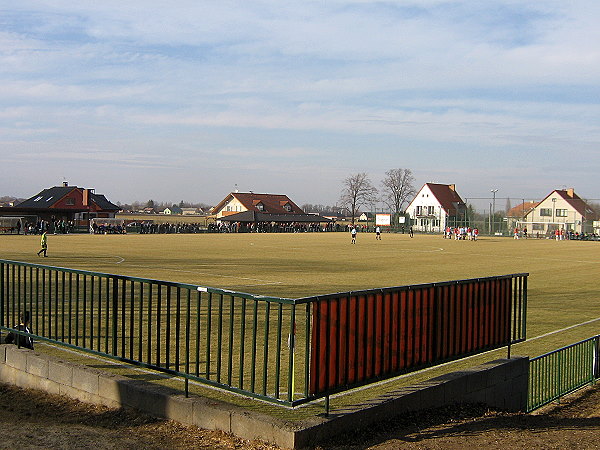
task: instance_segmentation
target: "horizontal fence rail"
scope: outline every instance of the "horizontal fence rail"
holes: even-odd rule
[[[531,359],[529,364],[528,413],[580,388],[600,378],[600,335],[593,337]]]
[[[25,310],[31,314],[30,331],[35,340],[53,343],[178,376],[200,383],[286,406],[294,406],[373,381],[525,339],[527,274],[514,275],[293,299],[255,295],[195,285],[0,260],[0,330],[26,334],[14,329]]]

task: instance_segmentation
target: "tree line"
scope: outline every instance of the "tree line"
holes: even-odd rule
[[[403,210],[404,205],[408,203],[416,194],[416,190],[414,184],[415,180],[411,170],[404,168],[398,168],[387,170],[384,178],[380,181],[381,187],[378,189],[372,182],[367,173],[364,172],[353,174],[344,179],[340,200],[340,204],[344,207],[348,209],[353,222],[362,206],[381,201],[396,215],[400,214]]]

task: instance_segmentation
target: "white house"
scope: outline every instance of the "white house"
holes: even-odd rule
[[[460,195],[456,191],[454,184],[446,185],[447,184],[425,183],[405,210],[411,218],[414,230],[428,232],[442,232],[447,225],[454,226],[462,224],[465,220],[466,206]]]
[[[575,193],[573,187],[565,190],[554,190],[533,208],[525,217],[519,226],[526,227],[531,235],[541,234],[551,234],[557,229],[561,229],[581,233],[593,232],[593,221],[597,219],[596,214],[592,208],[582,199]]]

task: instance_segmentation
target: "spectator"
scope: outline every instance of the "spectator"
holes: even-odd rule
[[[33,350],[33,341],[30,336],[21,335],[13,332],[9,332],[5,339],[5,343],[10,344],[14,343],[15,345]],[[22,332],[31,333],[29,326],[30,320],[30,315],[29,311],[25,311],[21,317],[21,322],[15,329]]]

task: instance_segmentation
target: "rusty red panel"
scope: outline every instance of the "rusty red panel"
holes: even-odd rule
[[[394,291],[391,295],[390,321],[391,325],[390,334],[391,343],[390,348],[390,371],[397,371],[400,367],[399,349],[400,339],[400,329],[401,329],[399,317],[400,305],[399,293]]]
[[[358,358],[357,354],[358,346],[358,328],[357,320],[358,316],[357,311],[357,300],[355,296],[349,297],[347,310],[348,314],[348,328],[349,332],[348,341],[348,366],[347,379],[349,384],[354,384],[357,380],[357,372]]]
[[[507,344],[510,339],[512,292],[513,282],[511,278],[474,280],[431,286],[418,286],[401,288],[397,290],[375,291],[352,295],[348,294],[315,301],[313,305],[313,313],[309,391],[313,394],[321,393],[347,385],[353,385],[415,367],[453,358],[485,349]]]

